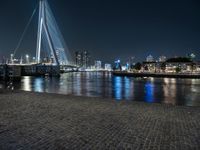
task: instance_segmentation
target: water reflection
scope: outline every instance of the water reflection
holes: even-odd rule
[[[130,79],[131,78],[125,77],[124,81],[125,79],[125,86],[124,91],[125,89],[125,96],[124,94],[125,99],[129,99],[131,97],[131,93],[134,92],[130,90],[132,89],[133,90],[131,85],[132,81],[131,83]]]
[[[38,92],[44,92],[43,86],[44,88],[43,83],[43,79],[41,78],[36,78],[34,82],[34,84],[35,90],[33,91]],[[27,84],[27,83],[26,82],[26,84]]]
[[[64,74],[59,78],[25,77],[22,79],[20,84],[18,83],[15,84],[15,89],[19,89],[27,91],[44,92],[56,93],[76,95],[83,96],[102,97],[113,98],[117,100],[124,100],[143,101],[151,103],[154,102],[164,103],[176,105],[200,106],[200,101],[198,100],[200,96],[200,79],[185,79],[153,78],[146,78],[148,79],[138,78],[120,77],[112,76],[111,73],[89,72],[84,72],[82,73],[72,73]],[[0,82],[0,87],[6,87],[6,83]]]
[[[165,78],[164,79],[164,83],[162,89],[163,87],[163,92],[164,96],[162,97],[165,99],[163,99],[165,103],[171,104],[175,105],[176,103],[176,95],[177,91],[176,93],[177,88],[176,85],[176,81],[175,79]]]
[[[114,91],[114,98],[118,100],[122,99],[122,77],[116,77],[115,75],[113,83],[114,84],[114,88],[113,93]]]
[[[185,102],[187,106],[193,106],[198,105],[198,102],[195,100],[199,99],[199,93],[200,87],[196,84],[196,80],[194,79],[192,79],[191,82],[190,89],[191,87],[191,92],[190,93],[186,91],[185,92],[186,98],[191,100],[189,101],[187,101]]]
[[[30,77],[24,77],[22,84],[22,90],[28,91],[32,91],[31,84],[32,86],[31,79]]]
[[[154,102],[155,98],[154,97],[154,86],[152,82],[147,82],[145,85],[145,101],[148,102]]]

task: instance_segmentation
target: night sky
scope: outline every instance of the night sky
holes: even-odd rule
[[[73,56],[76,50],[88,50],[93,58],[105,62],[113,62],[114,60],[119,58],[126,61],[129,57],[134,56],[136,61],[140,61],[145,59],[147,55],[151,54],[156,58],[161,55],[164,55],[168,57],[180,56],[184,56],[189,53],[194,53],[198,57],[195,59],[200,59],[200,4],[199,0],[48,0],[49,3],[62,33],[69,48]],[[0,0],[0,59],[4,56],[9,57],[9,54],[13,52],[24,29],[38,1],[36,0]],[[36,41],[37,23],[37,13],[32,22],[17,54],[17,57],[28,53],[34,56],[35,54]]]

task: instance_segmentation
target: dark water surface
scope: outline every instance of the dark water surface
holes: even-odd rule
[[[176,105],[196,106],[200,106],[200,79],[181,79],[159,78],[149,78],[145,79],[141,78],[121,77],[114,76],[110,73],[96,72],[85,72],[79,73],[71,73],[63,74],[60,78],[38,77],[23,77],[20,83],[15,83],[15,89],[20,89],[25,91],[44,92],[54,93],[69,94],[83,96],[98,97],[113,98],[117,100],[138,101],[142,101],[150,103],[156,102],[157,103],[164,103]]]

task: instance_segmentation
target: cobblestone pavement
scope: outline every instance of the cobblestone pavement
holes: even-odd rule
[[[0,92],[0,150],[9,149],[13,150],[20,149],[71,149],[92,149],[90,150],[99,149],[129,149],[138,150],[142,149],[153,150],[185,150],[200,149],[200,107],[193,107],[173,106],[157,104],[149,104],[137,102],[117,102],[112,100],[97,98],[92,98],[68,96],[55,94],[44,94],[24,92],[16,92],[12,93],[6,92]]]

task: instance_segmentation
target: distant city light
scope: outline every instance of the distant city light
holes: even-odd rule
[[[30,63],[29,59],[29,55],[27,53],[26,56],[26,63],[29,64]]]

